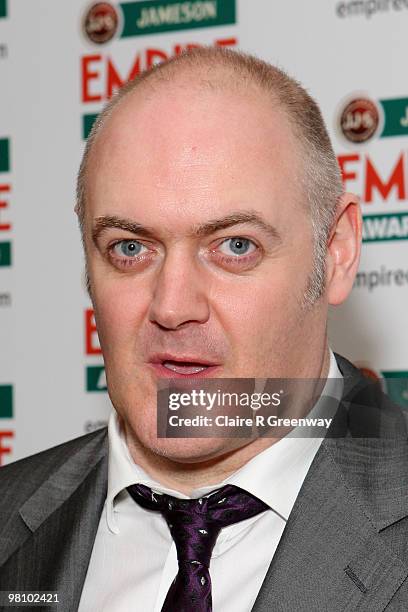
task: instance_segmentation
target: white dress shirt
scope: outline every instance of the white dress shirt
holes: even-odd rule
[[[99,524],[79,607],[79,612],[160,612],[168,590],[178,570],[176,549],[166,522],[160,512],[151,512],[136,504],[126,490],[127,486],[137,483],[145,484],[158,493],[165,493],[188,500],[186,495],[161,485],[134,463],[119,428],[117,416],[114,411],[110,417],[108,430],[109,446],[108,493]],[[250,518],[224,528],[219,535],[212,554],[210,568],[214,612],[250,612],[270,564],[297,496],[322,439],[310,437],[301,438],[285,437],[258,454],[237,471],[218,484],[195,489],[189,497],[198,498],[226,484],[233,484],[248,491],[269,505],[271,509]],[[332,351],[330,351],[330,367],[327,381],[322,394],[341,399],[343,380]],[[313,414],[318,413],[320,399],[312,410]]]

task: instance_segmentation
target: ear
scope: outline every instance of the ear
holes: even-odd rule
[[[74,208],[74,211],[78,217],[79,212],[79,208],[78,203],[77,203]]]
[[[358,197],[353,194],[346,193],[341,197],[337,210],[336,219],[331,232],[328,244],[327,261],[327,292],[328,304],[337,305],[345,301],[351,291],[358,268],[361,250],[362,228],[362,220]]]

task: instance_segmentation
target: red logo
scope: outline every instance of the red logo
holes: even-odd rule
[[[387,390],[386,381],[382,373],[372,367],[370,363],[364,362],[354,362],[354,365],[359,369],[363,376],[372,381],[372,383],[378,384],[381,390],[386,394]]]
[[[358,366],[360,370],[361,373],[366,377],[376,382],[380,382],[382,378],[380,374],[379,374],[373,369],[369,367],[365,366]]]
[[[378,129],[380,122],[380,113],[376,104],[367,98],[360,97],[349,101],[341,113],[340,118],[340,128],[343,135],[348,141],[355,143],[362,143],[367,141],[374,136]]]
[[[111,40],[114,36],[118,28],[119,20],[118,13],[114,6],[107,2],[98,2],[90,7],[86,13],[83,23],[83,29],[86,36],[91,42],[98,44],[103,44]]]

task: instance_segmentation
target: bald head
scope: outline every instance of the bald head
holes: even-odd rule
[[[282,126],[286,132],[286,139],[293,144],[293,155],[297,162],[293,169],[293,181],[299,185],[299,199],[309,210],[314,237],[315,259],[314,271],[308,291],[308,299],[313,302],[320,296],[324,287],[324,262],[327,238],[336,212],[336,205],[343,191],[339,170],[321,114],[315,102],[299,84],[274,66],[248,55],[220,48],[209,47],[196,49],[171,59],[145,72],[122,88],[110,101],[99,116],[93,127],[86,146],[78,178],[77,197],[77,210],[82,230],[84,225],[89,167],[97,165],[96,157],[110,156],[113,146],[121,147],[121,133],[118,129],[118,118],[126,115],[126,130],[137,131],[142,109],[151,127],[151,136],[163,140],[172,139],[172,126],[175,115],[182,111],[185,120],[184,128],[188,133],[189,127],[200,122],[208,125],[212,122],[211,109],[211,99],[216,93],[225,95],[225,114],[236,113],[238,131],[241,121],[247,121],[250,114],[258,113],[258,119],[266,125],[269,118],[275,125],[274,139],[270,139],[271,147],[276,145],[277,125]],[[165,114],[167,122],[165,131],[154,134],[155,113]],[[246,99],[246,117],[233,110],[234,101]],[[200,104],[201,112],[198,117],[187,111],[193,98]],[[222,125],[218,134],[222,137]]]

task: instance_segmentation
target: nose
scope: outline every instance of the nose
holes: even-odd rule
[[[197,263],[192,256],[180,249],[177,253],[167,254],[164,262],[155,279],[149,313],[149,321],[169,330],[175,330],[189,323],[205,323],[209,317],[209,305],[206,287],[205,274],[198,269]]]

